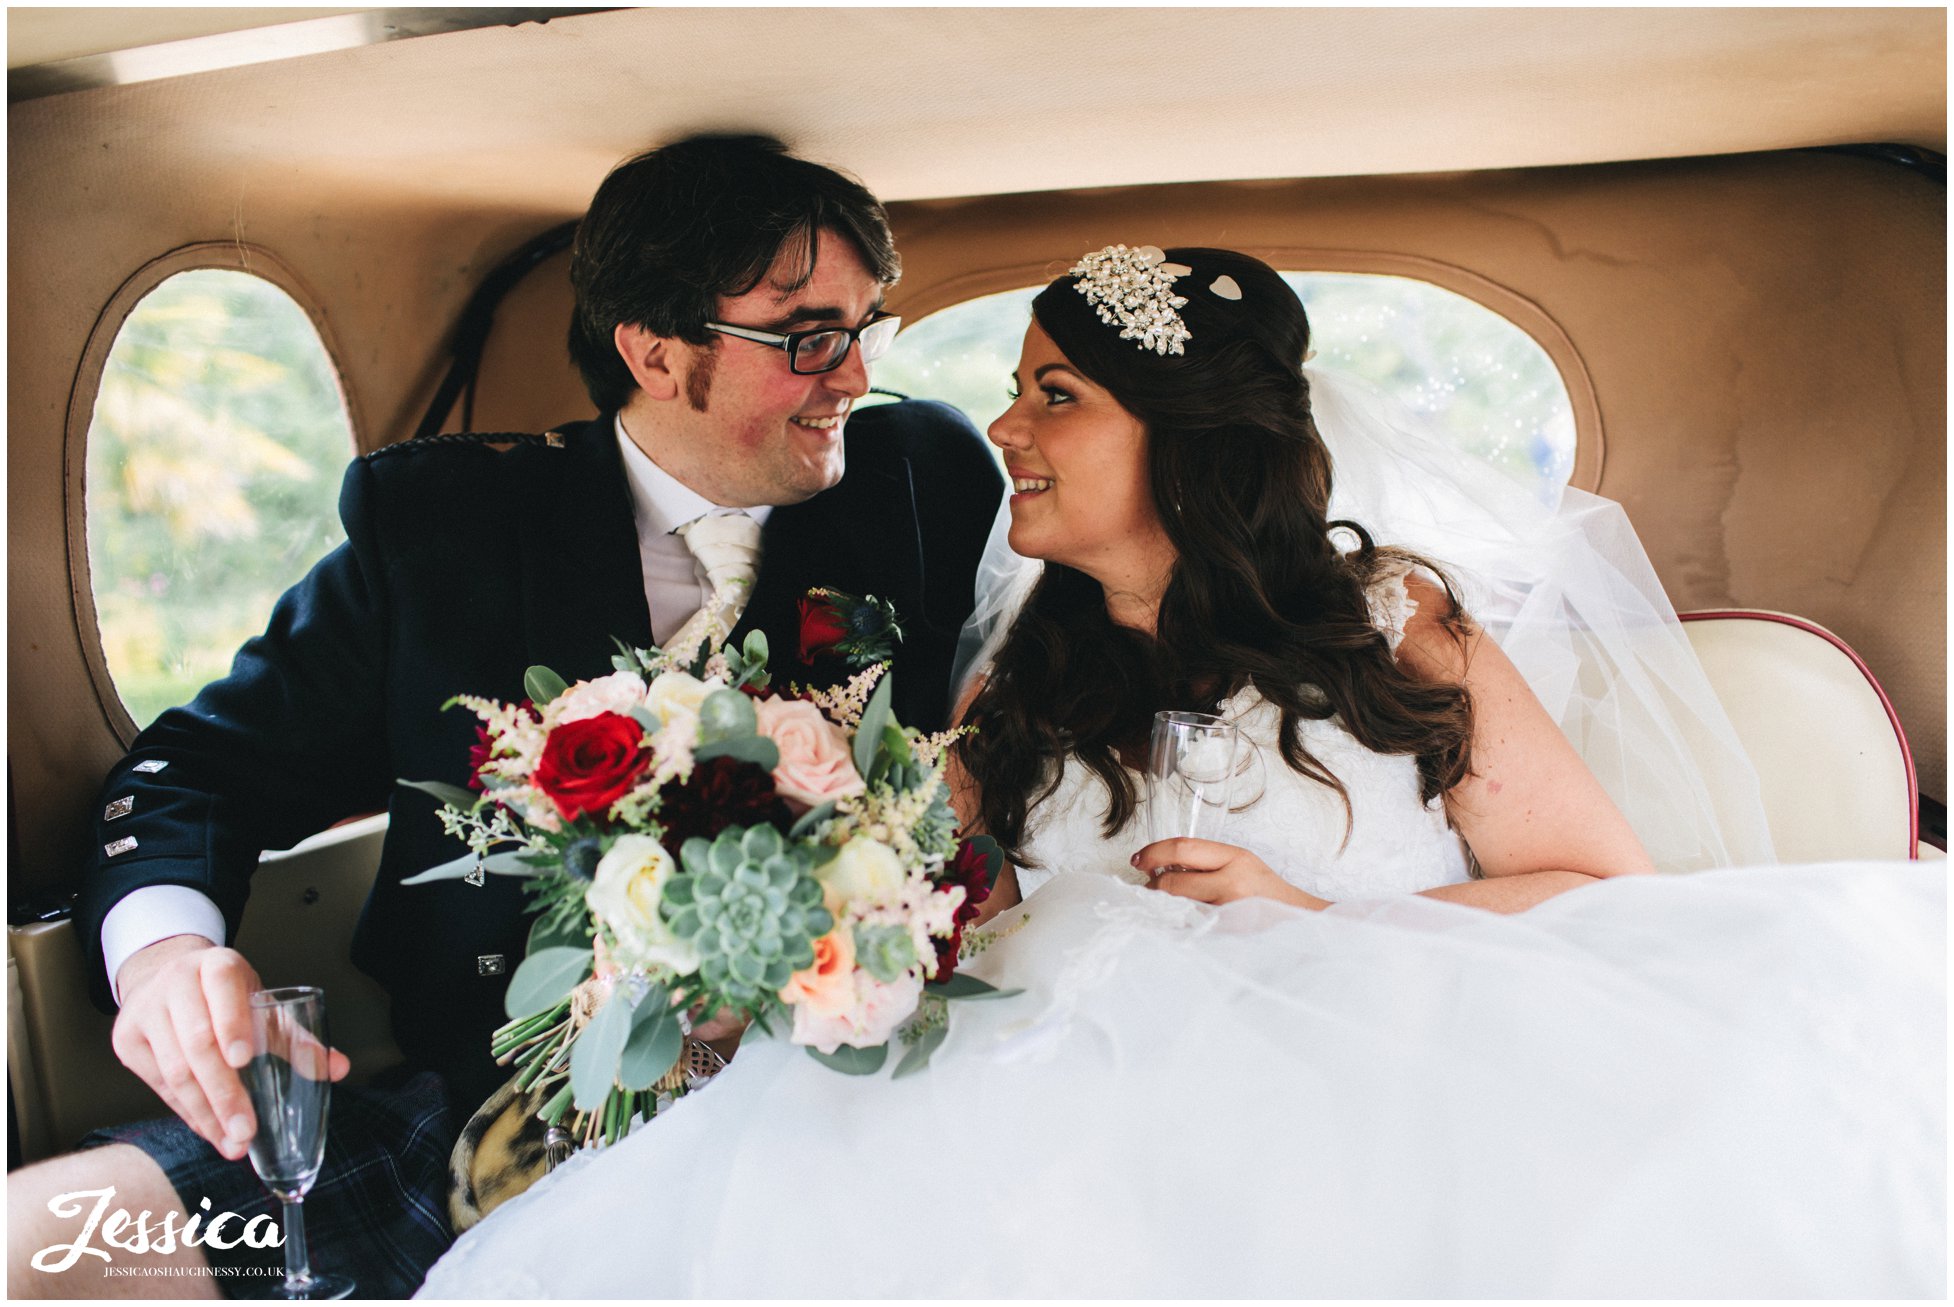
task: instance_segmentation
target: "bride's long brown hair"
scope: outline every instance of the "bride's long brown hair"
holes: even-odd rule
[[[1461,686],[1420,680],[1400,669],[1369,613],[1365,587],[1389,559],[1410,559],[1439,579],[1449,603],[1442,620],[1457,638],[1470,628],[1451,583],[1432,562],[1375,545],[1361,525],[1326,520],[1333,469],[1315,428],[1302,362],[1310,331],[1300,300],[1274,270],[1247,255],[1217,249],[1177,248],[1167,258],[1194,268],[1176,284],[1190,337],[1181,356],[1144,350],[1097,317],[1069,274],[1051,283],[1033,302],[1033,317],[1073,365],[1145,425],[1152,505],[1178,555],[1160,606],[1155,638],[1112,622],[1100,583],[1074,568],[1047,562],[966,717],[979,731],[958,744],[962,763],[980,789],[982,825],[1021,866],[1028,816],[1056,789],[1063,758],[1072,753],[1101,780],[1110,795],[1104,832],[1115,836],[1136,812],[1136,785],[1119,758],[1143,748],[1158,709],[1209,710],[1225,695],[1249,684],[1280,711],[1279,748],[1286,765],[1349,798],[1341,781],[1302,745],[1300,723],[1334,716],[1368,750],[1416,757],[1425,802],[1463,781],[1470,771],[1471,701]],[[1225,274],[1241,290],[1237,301],[1206,289]],[[1339,550],[1331,528],[1357,543]]]

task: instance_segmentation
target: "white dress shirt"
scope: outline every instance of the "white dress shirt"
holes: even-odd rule
[[[654,644],[669,638],[712,596],[712,585],[676,529],[702,516],[742,512],[763,525],[772,507],[731,508],[714,504],[654,463],[629,436],[619,415],[614,425],[628,484]],[[196,935],[217,944],[225,940],[223,914],[207,895],[186,885],[140,887],[118,901],[103,920],[102,941],[107,973],[119,1004],[119,971],[130,956],[148,945],[176,935]]]
[[[626,433],[620,416],[615,423],[638,533],[640,559],[655,644],[669,639],[712,596],[712,586],[677,529],[704,515],[743,513],[763,525],[772,507],[730,508],[714,504],[658,466]]]

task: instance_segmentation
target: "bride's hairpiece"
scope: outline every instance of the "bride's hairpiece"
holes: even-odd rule
[[[1120,338],[1133,340],[1161,355],[1184,353],[1184,343],[1192,336],[1177,310],[1189,301],[1173,292],[1174,280],[1193,271],[1187,265],[1167,262],[1163,251],[1153,245],[1133,249],[1118,243],[1087,254],[1068,270],[1077,279],[1076,287],[1104,323],[1121,326]]]

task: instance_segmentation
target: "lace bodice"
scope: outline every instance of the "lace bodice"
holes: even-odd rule
[[[1240,782],[1249,790],[1216,837],[1252,851],[1289,882],[1330,901],[1399,895],[1469,878],[1464,845],[1447,824],[1441,803],[1422,804],[1415,758],[1371,752],[1352,737],[1337,718],[1301,723],[1303,746],[1345,785],[1350,804],[1348,840],[1344,807],[1335,791],[1290,769],[1277,751],[1280,712],[1250,686],[1222,701],[1220,715],[1237,723],[1244,751],[1253,753]],[[1128,863],[1132,853],[1147,842],[1143,812],[1110,841],[1102,831],[1108,801],[1105,788],[1088,768],[1068,757],[1056,791],[1030,813],[1025,850],[1040,866],[1017,869],[1020,891],[1028,896],[1058,870],[1088,871],[1138,883],[1145,877]],[[1401,572],[1380,578],[1370,594],[1372,617],[1395,652],[1415,608]],[[1134,782],[1144,795],[1144,779],[1135,772]]]

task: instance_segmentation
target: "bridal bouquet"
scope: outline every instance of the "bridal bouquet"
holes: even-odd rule
[[[1002,857],[988,837],[959,838],[943,774],[952,731],[928,737],[893,720],[885,662],[830,690],[768,694],[766,637],[757,634],[686,669],[662,652],[621,648],[614,674],[568,686],[547,668],[530,668],[520,704],[464,696],[453,700],[481,718],[470,787],[403,781],[442,800],[441,823],[471,851],[406,883],[515,874],[525,880],[537,914],[524,960],[511,977],[493,1053],[545,1102],[541,1116],[587,1143],[613,1139],[685,1087],[685,1037],[692,1021],[729,1011],[771,1032],[776,1022],[817,1058],[848,1074],[878,1071],[895,1036],[909,1047],[895,1074],[919,1071],[946,1034],[946,1000],[1002,996],[1002,991],[955,971],[964,929],[989,891]]]

